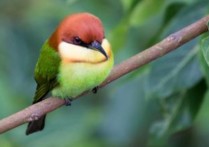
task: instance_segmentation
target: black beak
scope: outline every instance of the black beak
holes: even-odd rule
[[[101,45],[98,41],[93,41],[89,46],[90,49],[98,50],[99,52],[103,54],[106,58],[107,60],[108,58],[108,57],[105,51]]]

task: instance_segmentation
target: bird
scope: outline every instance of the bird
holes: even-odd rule
[[[101,84],[107,77],[110,73],[114,63],[114,58],[109,41],[106,39],[103,25],[100,19],[96,16],[88,12],[81,12],[68,15],[60,22],[55,30],[52,34],[44,43],[40,51],[39,57],[35,66],[34,74],[34,78],[37,85],[34,97],[33,104],[41,101],[47,98],[49,95],[55,97],[62,98],[66,100],[66,105],[70,105],[72,100],[77,96],[88,90],[92,90],[97,91],[97,86]],[[26,135],[32,134],[32,133],[43,130],[45,125],[45,121],[46,115],[42,116],[38,118],[40,119],[29,122],[26,131]]]

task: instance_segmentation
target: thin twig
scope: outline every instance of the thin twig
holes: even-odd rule
[[[99,86],[100,88],[105,86],[111,82],[132,71],[168,53],[174,50],[185,43],[193,39],[208,30],[206,25],[209,19],[209,15],[188,26],[184,28],[177,32],[170,35],[160,42],[153,46],[147,49],[142,52],[137,54],[130,58],[124,61],[118,65],[114,67],[109,77]],[[1,120],[0,121],[0,133],[3,133],[16,127],[32,120],[36,119],[37,116],[41,116],[54,110],[64,105],[64,101],[65,100],[51,97],[47,99],[26,108]]]

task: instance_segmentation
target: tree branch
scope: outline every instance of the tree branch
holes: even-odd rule
[[[111,82],[132,71],[158,58],[174,50],[180,46],[196,37],[205,32],[208,30],[207,25],[206,25],[209,19],[209,15],[188,26],[184,28],[177,32],[170,35],[160,42],[153,46],[139,53],[124,61],[118,65],[115,66],[110,75],[103,83],[99,86],[100,88],[105,86]],[[38,119],[38,117],[39,117],[56,109],[64,105],[64,101],[65,100],[57,98],[51,97],[40,102],[26,108],[1,120],[0,121],[0,133],[2,133],[12,129],[27,122]]]

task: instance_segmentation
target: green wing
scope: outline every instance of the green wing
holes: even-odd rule
[[[35,92],[34,102],[32,103],[35,103],[41,101],[54,87],[58,85],[57,78],[60,62],[60,57],[57,51],[48,45],[48,42],[46,41],[41,50],[41,52],[35,68],[35,79],[37,83],[36,94]]]

